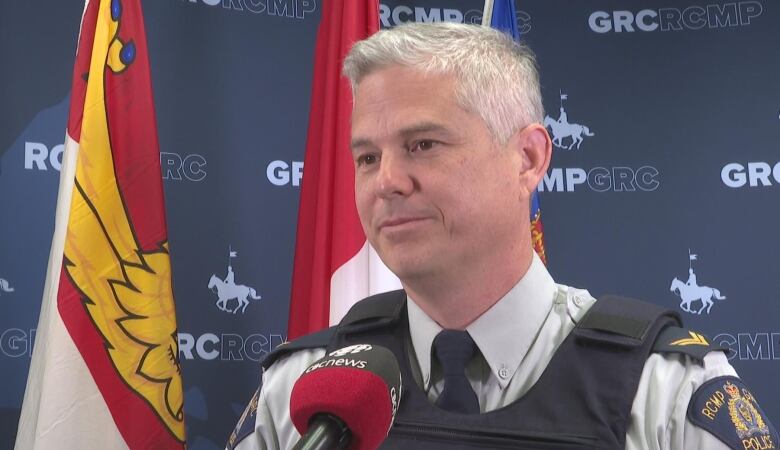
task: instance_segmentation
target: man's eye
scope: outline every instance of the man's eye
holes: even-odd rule
[[[431,150],[435,145],[437,141],[429,140],[422,140],[413,143],[410,148],[411,152]]]
[[[356,161],[358,166],[370,165],[375,163],[377,160],[377,156],[374,154],[369,154],[371,153],[367,154],[363,154],[357,157]]]

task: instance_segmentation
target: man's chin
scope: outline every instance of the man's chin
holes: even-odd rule
[[[431,262],[415,258],[410,258],[396,258],[385,262],[389,269],[403,282],[410,282],[430,276],[434,272],[431,266]]]

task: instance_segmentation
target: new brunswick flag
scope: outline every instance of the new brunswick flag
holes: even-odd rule
[[[16,449],[163,449],[184,448],[183,398],[160,165],[147,50],[140,0],[88,0],[84,11],[74,71],[69,118],[61,174],[54,233],[37,334],[16,443]]]

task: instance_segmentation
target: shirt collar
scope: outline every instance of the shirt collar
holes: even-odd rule
[[[506,387],[533,343],[552,307],[557,288],[552,278],[534,251],[533,259],[527,272],[509,292],[466,328],[476,344],[502,389]],[[423,382],[423,388],[427,390],[430,383],[432,344],[434,338],[442,330],[441,326],[432,319],[410,298],[408,303],[408,313],[411,339]]]

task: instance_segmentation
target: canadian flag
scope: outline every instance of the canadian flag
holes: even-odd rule
[[[341,75],[342,62],[352,45],[379,30],[378,4],[376,0],[366,1],[334,0],[324,4],[317,38],[308,134],[304,164],[305,172],[301,189],[288,335],[290,339],[324,328],[339,321],[353,303],[369,295],[399,288],[401,283],[386,267],[368,243],[362,229],[354,202],[354,167],[349,149],[352,94],[348,80]]]

